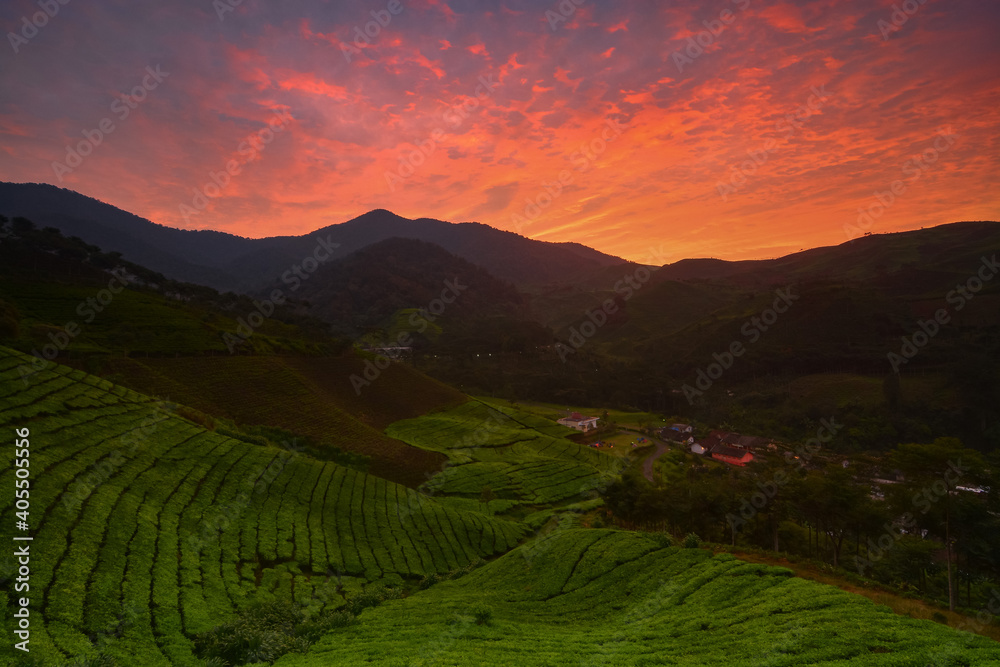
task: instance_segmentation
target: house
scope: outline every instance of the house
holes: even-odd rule
[[[754,460],[753,454],[748,450],[739,448],[724,444],[719,444],[711,449],[711,457],[716,460],[739,466],[745,466],[750,462]]]
[[[681,442],[690,444],[694,442],[693,433],[693,426],[686,424],[672,424],[671,426],[660,429],[659,432],[661,439],[676,442]]]
[[[587,417],[583,416],[579,413],[574,412],[568,417],[557,420],[557,423],[577,430],[586,432],[597,428],[598,417]]]
[[[749,436],[736,433],[717,430],[712,430],[709,435],[709,439],[728,446],[749,451],[754,451],[766,449],[770,451],[775,451],[778,447],[769,439],[757,436]]]

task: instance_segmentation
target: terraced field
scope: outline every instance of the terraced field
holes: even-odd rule
[[[315,667],[330,665],[578,665],[722,665],[740,667],[857,666],[1000,665],[1000,644],[937,624],[898,616],[864,598],[827,586],[792,577],[789,570],[752,564],[697,549],[664,548],[641,534],[614,531],[570,529],[553,533],[540,543],[530,542],[471,574],[365,612],[356,626],[331,631],[306,654],[288,654],[274,664],[280,667]]]
[[[527,530],[518,524],[443,505],[406,487],[310,457],[276,444],[264,446],[211,432],[177,415],[175,407],[67,367],[54,365],[22,384],[16,368],[30,358],[0,347],[0,428],[30,428],[30,486],[32,654],[62,664],[71,656],[95,654],[95,644],[125,665],[197,664],[190,637],[216,625],[253,601],[278,597],[308,603],[333,574],[351,580],[392,581],[460,568],[480,557],[509,551]],[[0,494],[0,538],[10,543],[16,512],[13,494]],[[14,488],[13,456],[0,462],[0,488]],[[0,562],[0,576],[9,581],[15,565],[8,553]],[[12,619],[5,613],[2,631],[11,638]],[[8,609],[10,586],[4,586],[0,601]]]
[[[513,409],[474,400],[458,407],[390,425],[386,434],[415,446],[445,454],[449,459],[449,465],[425,485],[435,493],[477,497],[485,486],[489,486],[497,497],[533,504],[547,504],[581,496],[598,487],[616,471],[621,460],[560,437],[572,431],[549,421]]]

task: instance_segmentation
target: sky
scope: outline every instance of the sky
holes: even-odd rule
[[[687,257],[772,258],[810,247],[839,244],[862,234],[893,232],[963,220],[1000,220],[1000,4],[990,0],[864,0],[659,2],[576,0],[375,0],[341,2],[238,0],[145,1],[5,0],[0,18],[0,181],[49,183],[81,192],[165,225],[189,229],[214,229],[249,237],[301,234],[383,207],[405,217],[479,222],[544,241],[574,241],[635,261],[660,265]]]

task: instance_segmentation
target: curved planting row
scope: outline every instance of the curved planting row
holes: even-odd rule
[[[509,550],[525,534],[520,525],[442,506],[431,498],[385,480],[278,447],[250,444],[214,433],[176,415],[171,406],[58,365],[38,373],[29,387],[23,387],[16,369],[31,359],[0,347],[0,425],[9,433],[16,428],[30,428],[30,494],[32,653],[60,664],[76,656],[110,655],[123,664],[196,664],[191,637],[216,625],[256,600],[278,597],[309,603],[313,594],[312,578],[344,574],[374,580],[388,575],[412,577],[464,567],[474,559]],[[7,533],[16,521],[13,494],[1,494],[0,517]],[[14,488],[13,456],[0,459],[0,486]],[[9,586],[0,591],[0,603],[10,605]],[[1,624],[8,634],[13,630],[9,616]],[[0,576],[10,577],[9,557]]]
[[[664,548],[639,533],[580,529],[556,532],[542,549],[530,542],[472,573],[365,612],[356,626],[332,630],[305,654],[287,654],[275,663],[279,667],[388,664],[433,665],[637,665],[641,664],[769,666],[826,665],[901,665],[954,664],[981,666],[1000,664],[1000,645],[985,638],[953,630],[940,624],[898,616],[860,596],[792,576],[788,570],[742,562],[727,554],[715,555],[698,549]]]
[[[479,401],[470,401],[458,407],[413,419],[396,422],[387,428],[387,434],[415,446],[444,453],[450,457],[449,465],[425,484],[426,489],[434,493],[476,498],[488,486],[496,497],[534,504],[546,504],[587,496],[615,471],[620,459],[550,434],[570,431],[548,421],[511,408],[488,405]]]

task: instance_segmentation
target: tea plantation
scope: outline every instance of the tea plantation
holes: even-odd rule
[[[47,658],[54,664],[98,650],[125,665],[197,664],[190,637],[211,628],[253,602],[278,598],[310,603],[316,588],[330,580],[402,584],[404,579],[445,572],[514,547],[527,529],[519,524],[445,506],[404,486],[300,454],[291,443],[280,444],[253,437],[228,437],[185,419],[183,407],[160,402],[76,370],[55,364],[22,382],[17,369],[30,358],[0,347],[0,424],[6,430],[30,428],[30,492],[32,659]],[[16,511],[13,493],[0,494],[0,534],[9,544]],[[13,456],[7,456],[0,467],[0,486],[13,490],[15,478]],[[7,582],[17,569],[8,549],[0,573]],[[14,620],[5,613],[3,632],[11,638]],[[13,610],[6,585],[0,599],[5,609]]]
[[[620,459],[560,437],[572,431],[551,422],[517,410],[472,400],[458,407],[390,425],[387,434],[415,446],[443,453],[450,458],[446,469],[427,483],[427,488],[441,494],[478,495],[486,485],[500,498],[513,499],[532,504],[544,504],[580,498],[598,488],[616,472]]]
[[[897,616],[861,597],[790,576],[791,572],[675,546],[639,533],[581,528],[581,516],[602,501],[592,497],[617,474],[622,459],[575,444],[561,426],[518,410],[477,400],[387,425],[386,435],[449,461],[417,490],[306,454],[295,442],[276,442],[172,402],[159,400],[56,363],[23,380],[19,371],[32,358],[0,346],[0,425],[7,432],[30,428],[30,513],[22,519],[13,493],[0,493],[0,538],[10,545],[16,521],[27,520],[30,537],[31,655],[14,655],[9,643],[0,654],[0,665],[240,665],[217,657],[243,642],[238,655],[264,656],[288,667],[300,665],[855,665],[1000,664],[1000,644],[936,624]],[[0,556],[3,636],[13,638],[17,562],[8,548]],[[14,456],[0,459],[0,488],[15,488]],[[283,650],[271,651],[276,626],[288,630]],[[479,498],[487,485],[494,493],[485,513]]]
[[[727,554],[713,556],[704,550],[662,546],[638,533],[579,529],[553,532],[538,542],[530,542],[464,577],[363,612],[357,625],[332,631],[306,654],[288,654],[274,664],[284,667],[318,667],[322,665],[576,665],[712,665],[770,667],[813,665],[902,666],[1000,664],[1000,646],[986,638],[953,631],[936,623],[900,617],[862,597],[828,586],[792,577],[788,570],[742,562]]]

